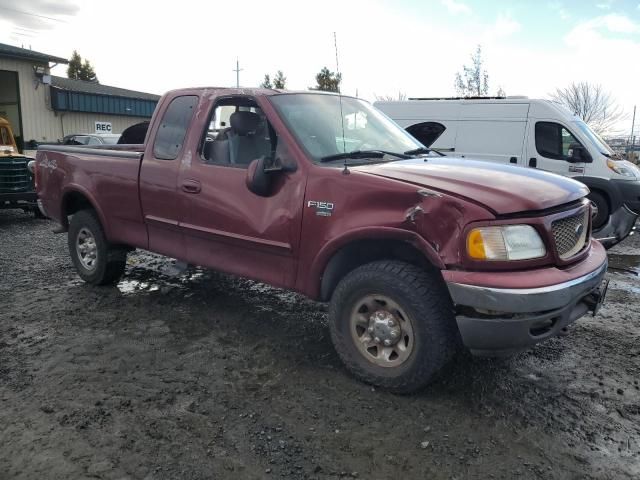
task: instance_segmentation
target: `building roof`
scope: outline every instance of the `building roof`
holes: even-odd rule
[[[105,85],[95,82],[65,78],[66,77],[51,76],[51,85],[59,89],[74,92],[132,98],[157,101],[161,97],[158,95],[119,88]]]
[[[40,61],[41,62],[48,62],[65,64],[69,63],[67,59],[60,57],[58,57],[43,53],[6,44],[0,43],[0,57],[7,57],[19,59]]]

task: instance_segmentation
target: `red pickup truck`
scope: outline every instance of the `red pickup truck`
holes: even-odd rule
[[[139,248],[293,290],[330,305],[329,324],[334,346],[347,367],[361,380],[398,392],[410,392],[427,384],[461,344],[476,354],[502,354],[520,350],[556,335],[581,316],[598,310],[605,293],[607,260],[603,247],[591,237],[591,212],[584,184],[536,170],[441,156],[429,151],[367,102],[354,98],[316,92],[211,88],[175,90],[163,96],[154,114],[144,144],[101,148],[48,146],[38,151],[35,169],[38,195],[46,215],[60,223],[59,231],[67,231],[70,255],[81,278],[95,285],[114,283],[124,274],[127,252]]]

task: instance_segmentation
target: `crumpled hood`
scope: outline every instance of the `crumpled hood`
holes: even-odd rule
[[[588,190],[585,185],[565,177],[535,169],[453,157],[429,158],[422,158],[354,167],[349,167],[354,170],[407,182],[470,199],[482,204],[497,214],[508,214],[533,210],[542,210],[571,202],[588,195]]]

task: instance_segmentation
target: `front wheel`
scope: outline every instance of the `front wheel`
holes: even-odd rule
[[[590,201],[592,205],[594,215],[592,221],[594,231],[604,226],[608,222],[610,211],[608,203],[605,197],[600,193],[596,191],[591,191],[587,197]]]
[[[437,274],[403,262],[393,261],[378,261],[361,266],[348,274],[338,285],[332,297],[329,314],[329,321],[332,339],[337,352],[348,369],[357,377],[366,382],[399,393],[410,393],[427,385],[455,353],[459,335],[449,294],[443,281]]]
[[[73,215],[69,226],[68,237],[68,247],[74,265],[79,275],[85,282],[95,285],[103,285],[115,283],[123,275],[126,264],[126,249],[110,244],[107,240],[99,220],[93,210],[82,210]]]

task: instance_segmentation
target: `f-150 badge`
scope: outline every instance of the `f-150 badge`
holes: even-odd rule
[[[327,217],[331,216],[334,209],[334,204],[330,202],[314,201],[308,201],[306,205],[310,208],[315,208],[317,216],[323,216]]]

